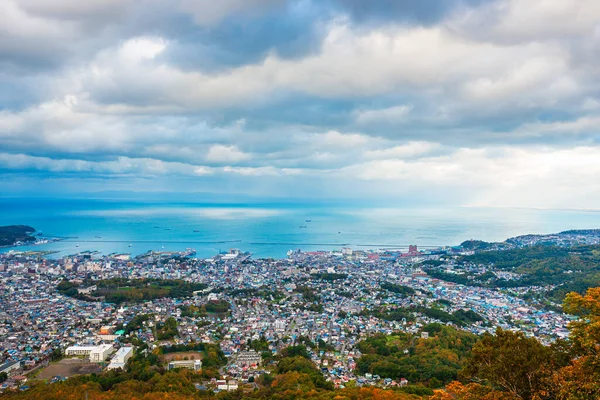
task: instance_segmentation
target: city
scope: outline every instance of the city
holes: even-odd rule
[[[291,346],[306,344],[310,359],[334,387],[343,387],[349,383],[386,387],[403,386],[413,382],[404,377],[398,380],[359,371],[361,341],[378,334],[407,333],[421,340],[432,340],[424,328],[433,323],[447,324],[476,335],[494,332],[497,327],[507,330],[518,330],[547,344],[568,336],[567,326],[573,317],[524,299],[523,293],[543,290],[540,286],[500,288],[464,285],[431,277],[425,270],[434,264],[444,274],[492,272],[503,278],[513,279],[515,274],[484,265],[463,264],[461,258],[474,254],[472,240],[460,246],[421,250],[411,245],[408,250],[352,250],[303,252],[291,249],[285,259],[255,259],[249,254],[236,249],[205,259],[193,257],[194,252],[151,252],[135,257],[125,254],[104,255],[86,252],[56,259],[40,257],[39,253],[14,250],[0,256],[0,300],[3,305],[0,329],[0,350],[3,356],[0,372],[8,373],[1,389],[26,388],[30,379],[64,380],[72,375],[124,368],[135,347],[142,344],[150,351],[162,353],[164,348],[183,345],[182,357],[165,357],[162,362],[166,368],[184,367],[198,370],[202,368],[201,353],[185,352],[196,344],[217,345],[227,361],[213,377],[197,385],[204,390],[234,390],[273,370],[275,356]],[[542,236],[526,236],[510,239],[502,244],[486,245],[495,250],[532,246],[551,239],[557,247],[598,243],[599,231]],[[154,293],[147,289],[162,286],[173,290]],[[124,298],[120,290],[130,293]]]

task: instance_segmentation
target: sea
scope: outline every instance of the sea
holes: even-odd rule
[[[0,252],[33,250],[54,252],[49,257],[55,258],[90,250],[104,254],[117,253],[141,254],[150,251],[184,251],[194,249],[198,257],[209,257],[233,248],[252,253],[254,257],[283,258],[289,250],[301,249],[305,251],[332,250],[348,247],[358,250],[375,249],[404,249],[413,244],[422,248],[457,245],[466,240],[501,241],[518,235],[555,233],[563,230],[600,228],[600,212],[581,210],[547,210],[537,209],[453,207],[449,208],[381,207],[353,205],[311,204],[293,204],[277,202],[243,203],[217,203],[96,199],[25,198],[6,197],[0,199],[0,225],[22,224],[31,226],[44,236],[63,239],[47,244],[0,248]]]

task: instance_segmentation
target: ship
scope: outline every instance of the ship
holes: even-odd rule
[[[299,228],[307,228],[307,226],[305,225],[300,225]]]
[[[306,222],[312,222],[312,220],[311,219],[307,219]]]

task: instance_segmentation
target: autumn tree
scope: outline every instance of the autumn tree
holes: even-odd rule
[[[584,296],[574,292],[567,294],[564,303],[564,310],[569,313],[580,317],[570,324],[570,341],[573,360],[566,366],[558,370],[551,378],[547,392],[557,399],[588,399],[597,398],[600,391],[600,288],[589,288]]]
[[[506,331],[498,328],[495,335],[485,334],[480,341],[475,344],[472,350],[472,354],[468,364],[464,371],[465,376],[481,383],[488,383],[495,387],[501,388],[516,397],[528,400],[533,398],[534,394],[539,391],[548,372],[547,364],[554,358],[551,348],[543,345],[534,338],[528,338],[521,332]]]
[[[522,398],[510,393],[494,390],[493,388],[476,383],[470,383],[466,385],[456,381],[451,383],[443,390],[437,390],[429,400],[518,400]]]

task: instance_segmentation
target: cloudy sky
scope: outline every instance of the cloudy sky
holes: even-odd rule
[[[594,0],[106,0],[4,0],[0,2],[0,181],[4,195],[61,194],[93,197],[104,192],[214,193],[220,195],[312,199],[353,199],[404,204],[439,203],[461,205],[580,208],[600,208],[600,1]]]

